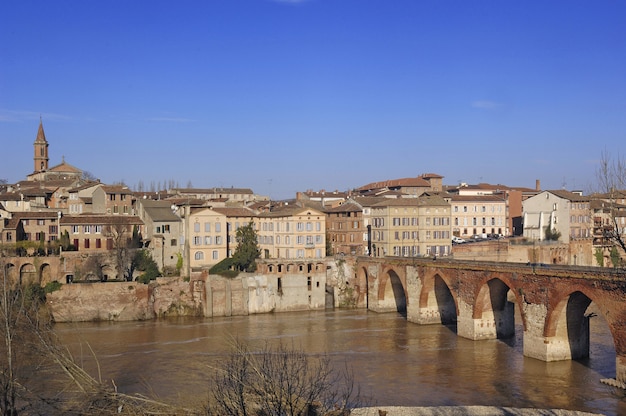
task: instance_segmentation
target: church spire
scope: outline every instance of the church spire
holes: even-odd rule
[[[48,169],[48,145],[43,128],[43,124],[40,116],[40,122],[38,131],[36,139],[34,143],[34,172],[39,172],[44,171]]]

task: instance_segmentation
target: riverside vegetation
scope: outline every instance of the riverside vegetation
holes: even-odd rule
[[[363,400],[349,368],[335,365],[327,354],[312,356],[293,346],[267,344],[258,351],[249,350],[248,346],[233,339],[231,353],[213,368],[207,368],[209,379],[206,398],[201,402],[190,406],[182,403],[167,403],[157,398],[118,391],[114,380],[103,380],[99,374],[89,374],[57,339],[54,332],[54,322],[46,306],[46,293],[59,288],[51,284],[44,288],[36,285],[12,286],[8,279],[7,266],[0,260],[0,337],[0,410],[3,415],[39,414],[92,415],[212,415],[253,416],[348,415],[352,409],[363,405]],[[87,350],[93,353],[87,344]]]

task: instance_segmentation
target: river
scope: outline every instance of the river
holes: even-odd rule
[[[313,354],[328,353],[339,362],[347,361],[362,392],[371,397],[372,404],[383,406],[458,406],[472,405],[569,409],[617,416],[626,414],[626,396],[624,392],[601,383],[601,379],[615,377],[615,354],[612,338],[603,317],[596,317],[591,320],[591,345],[590,358],[583,361],[544,362],[524,357],[522,351],[522,328],[517,324],[515,337],[508,340],[471,341],[457,336],[454,327],[435,325],[423,326],[408,322],[397,313],[379,314],[363,310],[328,310],[322,311],[211,318],[183,318],[168,320],[110,323],[57,324],[55,330],[61,339],[93,375],[96,371],[95,361],[87,346],[94,350],[104,379],[113,379],[120,390],[127,393],[153,393],[165,400],[201,399],[207,395],[210,366],[227,354],[234,338],[246,342],[253,348],[261,348],[265,342],[286,342]]]

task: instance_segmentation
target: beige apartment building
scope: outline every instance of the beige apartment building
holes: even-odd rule
[[[372,207],[372,256],[402,256],[406,257],[421,256],[445,256],[450,254],[451,244],[450,203],[441,196],[426,194],[416,198],[385,199]]]
[[[225,214],[216,211],[208,207],[198,207],[200,208],[184,207],[190,211],[185,227],[186,245],[188,246],[187,255],[187,260],[189,267],[193,270],[202,268],[211,267],[227,257],[227,218]]]
[[[257,223],[257,231],[262,258],[309,259],[324,258],[326,254],[325,248],[326,244],[325,236],[326,230],[326,214],[314,208],[298,206],[289,206],[267,212],[260,213],[256,219]]]
[[[510,231],[508,228],[506,200],[500,195],[464,195],[454,194],[450,196],[452,227],[452,234],[457,237],[468,238],[474,235],[481,234],[492,234],[509,235]]]

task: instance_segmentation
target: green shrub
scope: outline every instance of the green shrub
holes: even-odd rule
[[[44,291],[46,294],[51,293],[55,291],[60,290],[62,285],[60,282],[56,281],[52,281],[48,283],[47,283],[45,287],[44,286]]]

